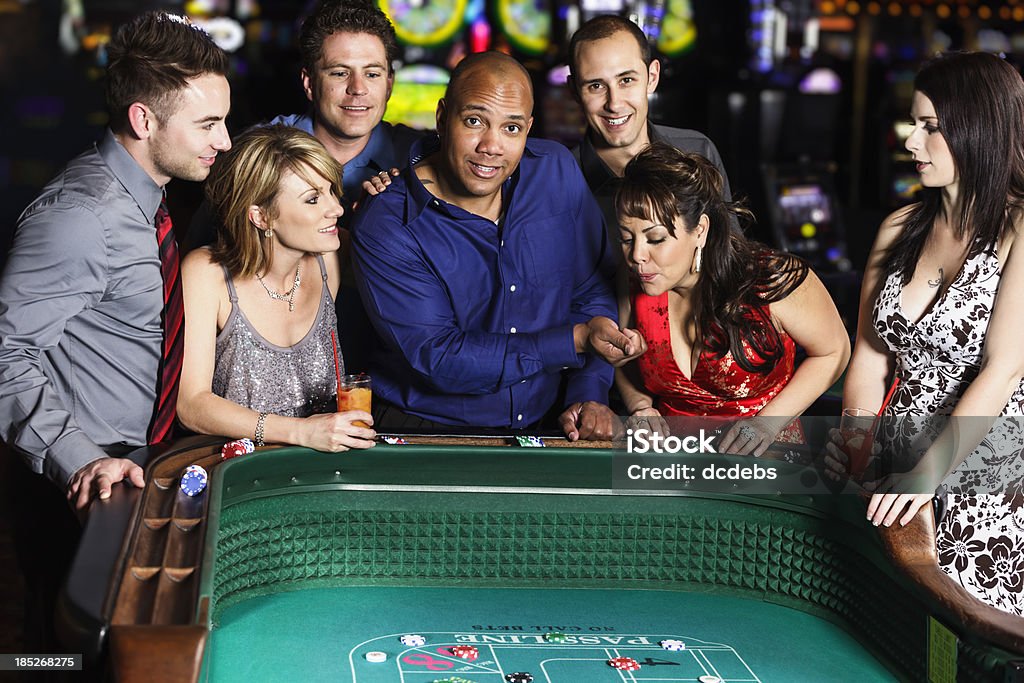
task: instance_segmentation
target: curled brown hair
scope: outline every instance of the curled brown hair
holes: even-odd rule
[[[128,108],[136,101],[147,105],[162,124],[175,113],[179,99],[176,95],[188,85],[189,80],[207,74],[228,75],[228,58],[207,33],[183,17],[156,11],[140,14],[120,28],[107,46],[108,62],[106,73],[106,99],[110,120],[110,128],[115,132],[125,132],[128,128]]]
[[[331,182],[333,191],[339,199],[342,195],[342,167],[313,136],[290,126],[274,125],[253,128],[239,136],[229,151],[220,155],[205,185],[205,192],[219,221],[217,240],[212,249],[212,260],[225,266],[233,277],[244,277],[267,272],[272,262],[271,240],[265,237],[263,231],[251,222],[249,214],[251,205],[260,207],[271,222],[277,217],[276,202],[283,177],[288,170],[314,185],[310,170]]]
[[[627,164],[615,198],[616,210],[619,216],[659,221],[675,238],[675,222],[678,217],[688,233],[695,230],[702,214],[708,217],[709,224],[700,277],[695,290],[696,325],[704,347],[720,359],[730,352],[738,364],[749,372],[769,373],[783,356],[783,345],[765,305],[784,299],[803,282],[810,270],[806,262],[794,256],[773,250],[748,238],[731,227],[730,215],[746,224],[753,220],[753,214],[738,202],[726,202],[723,198],[723,178],[712,163],[701,155],[684,153],[664,143],[653,143]],[[749,358],[743,344],[748,345],[760,360]]]

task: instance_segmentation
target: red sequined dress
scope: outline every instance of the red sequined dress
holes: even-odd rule
[[[655,400],[655,406],[664,416],[724,416],[737,417],[754,415],[779,393],[792,377],[795,365],[795,344],[787,334],[780,332],[779,336],[784,348],[783,356],[768,374],[745,371],[735,360],[731,353],[716,359],[714,353],[705,349],[701,354],[690,378],[686,377],[675,362],[671,347],[668,308],[668,293],[654,297],[635,290],[632,300],[637,329],[647,341],[648,349],[637,361],[645,389]],[[756,362],[760,360],[756,352],[744,343],[748,358]],[[761,314],[768,315],[767,304]]]

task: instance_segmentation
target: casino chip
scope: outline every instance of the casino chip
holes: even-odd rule
[[[457,645],[449,648],[449,652],[456,657],[470,661],[475,661],[479,655],[479,651],[475,646],[467,645]]]
[[[608,665],[615,669],[622,671],[638,671],[641,667],[638,661],[632,658],[626,657],[617,657],[607,661]]]
[[[186,469],[181,479],[180,486],[181,490],[187,495],[191,497],[199,495],[206,487],[208,480],[208,475],[205,469],[198,465],[190,465]]]
[[[664,650],[673,651],[681,651],[686,649],[684,641],[673,639],[667,639],[659,642],[659,644]]]
[[[375,663],[384,663],[387,659],[387,653],[380,651],[371,651],[366,653],[365,658],[368,662]]]
[[[722,683],[722,679],[715,675],[703,675],[698,678],[699,683]]]
[[[505,681],[508,683],[532,683],[534,679],[533,675],[528,672],[513,672],[505,675]]]
[[[225,443],[221,450],[221,457],[225,460],[255,452],[255,447],[252,441],[247,438],[233,441]]]
[[[558,632],[551,632],[543,634],[545,641],[555,643],[561,643],[566,642],[568,636],[564,633]]]
[[[414,647],[422,646],[426,643],[426,639],[420,635],[408,634],[400,637],[400,642],[404,645]]]

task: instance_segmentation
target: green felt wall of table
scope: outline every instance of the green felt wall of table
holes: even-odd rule
[[[865,675],[850,679],[765,677],[759,680],[910,680],[925,670],[927,613],[892,573],[863,517],[863,504],[853,496],[752,495],[690,492],[659,496],[611,489],[611,452],[594,450],[397,446],[331,455],[286,448],[221,465],[211,484],[210,512],[200,599],[210,598],[212,631],[206,671],[227,672],[243,646],[261,667],[281,660],[271,650],[276,636],[290,644],[289,629],[314,634],[323,651],[300,658],[337,681],[346,653],[363,639],[408,629],[463,632],[477,623],[572,620],[577,623],[612,624],[619,633],[670,634],[730,644],[765,667],[770,660],[791,668],[822,640],[824,657],[840,668],[855,667]],[[987,653],[978,655],[979,680],[999,663]],[[408,616],[410,603],[435,605]],[[721,613],[703,627],[697,615]],[[816,655],[813,667],[827,666]]]

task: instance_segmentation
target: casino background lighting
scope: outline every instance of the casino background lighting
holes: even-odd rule
[[[1020,0],[1009,0],[1009,2],[981,4],[981,0],[873,0],[862,4],[863,0],[820,0],[816,3],[816,9],[821,18],[826,18],[843,15],[850,16],[857,16],[863,13],[873,16],[884,15],[895,18],[907,15],[918,19],[929,12],[940,20],[957,19],[967,21],[973,18],[986,22],[995,20],[1024,22],[1024,8]]]

